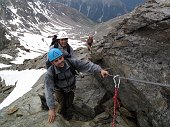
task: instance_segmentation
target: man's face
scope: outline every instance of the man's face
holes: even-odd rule
[[[59,42],[62,47],[66,47],[68,42],[68,38],[63,38],[65,39],[60,39]]]
[[[52,61],[52,64],[60,68],[64,67],[64,57],[62,56]]]

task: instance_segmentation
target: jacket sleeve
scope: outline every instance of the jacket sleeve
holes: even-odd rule
[[[54,91],[54,84],[52,72],[51,74],[48,68],[48,71],[46,72],[45,79],[45,95],[47,104],[49,108],[50,109],[56,108],[55,107],[55,100],[53,95]]]
[[[85,60],[71,59],[72,64],[75,66],[78,71],[83,72],[95,73],[99,73],[102,69],[99,65],[93,63],[93,62]]]

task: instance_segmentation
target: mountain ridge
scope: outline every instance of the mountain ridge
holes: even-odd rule
[[[6,45],[5,50],[0,50],[1,54],[5,54],[12,55],[13,58],[9,61],[9,59],[7,59],[9,62],[15,60],[17,54],[15,53],[9,53],[11,52],[11,48],[14,49],[14,52],[18,52],[19,54],[19,50],[23,50],[25,53],[29,53],[27,49],[29,47],[23,43],[29,43],[29,40],[23,38],[27,35],[24,34],[35,37],[41,37],[40,42],[34,42],[36,43],[40,43],[44,45],[44,49],[40,49],[36,52],[47,52],[48,50],[48,46],[50,45],[51,39],[48,37],[52,36],[62,29],[68,32],[68,35],[73,39],[80,39],[80,36],[84,36],[89,34],[93,32],[92,28],[95,24],[90,20],[86,17],[74,9],[71,9],[59,3],[57,4],[43,3],[37,0],[38,1],[33,2],[33,0],[22,0],[16,1],[6,0],[8,1],[3,1],[0,6],[0,22],[2,27],[7,31],[4,36],[3,40],[8,37],[8,40],[11,40],[9,44],[5,43]],[[35,51],[34,47],[33,49],[29,50]],[[1,39],[1,44],[4,44]],[[37,36],[32,36],[35,35]],[[31,42],[31,37],[30,40]]]
[[[144,0],[132,0],[129,2],[126,0],[93,0],[52,0],[48,0],[53,3],[58,2],[62,3],[67,6],[70,7],[77,9],[77,10],[85,15],[94,21],[99,22],[103,22],[108,21],[108,20],[116,17],[127,13],[131,11],[137,6],[144,3]]]

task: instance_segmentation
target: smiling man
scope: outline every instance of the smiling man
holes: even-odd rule
[[[72,47],[68,44],[68,35],[66,31],[60,31],[57,35],[58,44],[57,42],[54,46],[54,48],[58,48],[62,51],[65,58],[69,58],[73,57],[74,52]]]
[[[74,51],[72,47],[68,44],[68,36],[67,32],[63,31],[62,31],[58,32],[58,33],[56,37],[58,38],[55,38],[55,42],[53,43],[52,41],[52,46],[51,44],[50,49],[54,48],[58,48],[63,52],[63,56],[66,58],[69,58],[74,57]],[[47,70],[51,65],[51,64],[48,58],[47,57],[46,66]]]
[[[100,73],[102,77],[107,77],[108,75],[108,71],[103,70],[100,66],[93,63],[89,61],[85,61],[72,58],[68,59],[66,59],[63,57],[63,53],[57,48],[53,48],[48,52],[48,56],[49,60],[52,64],[47,71],[45,78],[45,93],[47,104],[49,108],[49,115],[48,119],[49,123],[53,123],[56,117],[56,112],[60,113],[65,119],[69,120],[71,115],[70,109],[72,106],[74,98],[74,93],[76,81],[76,79],[74,71],[77,70],[81,72]],[[54,103],[57,101],[57,104]]]

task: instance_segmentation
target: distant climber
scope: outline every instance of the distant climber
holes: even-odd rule
[[[89,51],[91,51],[93,42],[93,37],[94,36],[90,35],[87,40],[87,47]]]
[[[49,60],[52,64],[47,71],[45,78],[45,95],[48,107],[49,107],[48,119],[49,123],[53,123],[55,120],[57,111],[59,113],[67,120],[71,119],[72,115],[72,114],[71,110],[74,98],[74,95],[76,80],[75,74],[73,70],[73,65],[75,69],[82,72],[99,73],[100,73],[102,77],[107,77],[108,75],[108,71],[103,70],[100,66],[88,61],[79,60],[74,58],[70,58],[66,60],[63,56],[63,54],[60,49],[54,48],[48,52],[48,56]],[[57,100],[57,104],[55,103]]]

